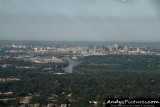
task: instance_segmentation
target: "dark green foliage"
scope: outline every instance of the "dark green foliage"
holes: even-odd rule
[[[0,98],[13,97],[18,97],[16,98],[28,96],[30,93],[33,96],[29,103],[36,103],[45,104],[52,103],[57,104],[70,103],[75,107],[90,107],[94,104],[89,104],[89,101],[98,101],[101,105],[97,105],[100,107],[105,100],[105,98],[126,98],[130,97],[135,98],[160,98],[160,56],[153,56],[139,55],[135,56],[129,55],[110,55],[106,56],[96,56],[86,57],[80,60],[82,63],[74,68],[74,73],[70,74],[62,75],[55,75],[52,73],[46,73],[39,69],[28,69],[6,68],[0,68],[0,76],[3,77],[17,76],[22,80],[13,82],[0,82],[0,92],[5,92],[10,91],[15,93],[11,96],[0,95]],[[0,102],[0,105],[2,106],[6,103]],[[71,94],[71,96],[67,95]],[[11,104],[10,102],[7,103]]]

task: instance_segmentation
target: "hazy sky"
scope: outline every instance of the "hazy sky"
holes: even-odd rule
[[[58,40],[66,41],[64,40],[71,41],[84,41],[82,40],[89,41],[134,41],[155,41],[160,42],[160,17],[157,10],[154,5],[154,3],[149,2],[155,0],[0,0],[0,40],[49,40],[54,41]]]

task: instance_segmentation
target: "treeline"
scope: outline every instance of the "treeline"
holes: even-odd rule
[[[159,70],[160,66],[160,56],[154,55],[108,55],[104,56],[92,56],[86,57],[82,59],[81,60],[82,64],[85,65],[100,64],[98,65],[102,64],[105,65],[103,64],[110,65],[107,67],[117,66],[119,69],[119,67],[123,69],[129,69],[134,70],[132,69],[136,70],[140,69],[141,70]]]

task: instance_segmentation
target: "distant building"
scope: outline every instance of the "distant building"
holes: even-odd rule
[[[95,54],[96,52],[96,46],[94,46],[93,51]]]
[[[123,49],[126,54],[128,51],[128,47],[126,45]]]
[[[118,50],[118,45],[116,44],[115,43],[114,47],[117,52]]]

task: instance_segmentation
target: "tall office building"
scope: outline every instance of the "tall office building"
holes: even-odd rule
[[[93,52],[96,53],[96,46],[94,44]]]

